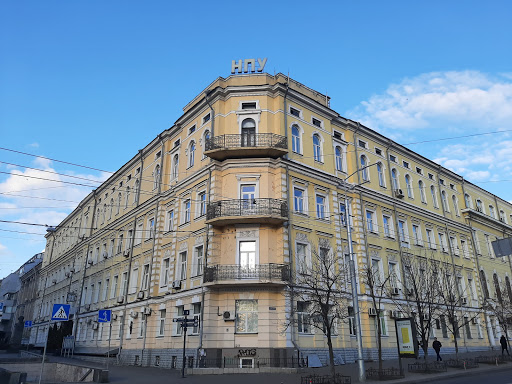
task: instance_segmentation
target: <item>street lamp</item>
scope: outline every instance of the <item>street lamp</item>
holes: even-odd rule
[[[355,185],[347,189],[346,183],[349,178],[361,170],[365,169],[377,164],[378,163],[374,163],[361,168],[349,175],[343,180],[343,184],[340,184],[346,191],[344,200],[346,216],[347,234],[350,261],[349,261],[351,281],[353,302],[356,325],[356,335],[358,355],[359,382],[365,382],[366,380],[363,353],[362,338],[361,323],[361,319],[358,300],[358,293],[356,281],[356,274],[354,256],[352,241],[352,235],[350,223],[350,207],[347,193],[354,190],[354,188],[367,182],[367,180],[360,184]],[[341,214],[340,219],[341,221]]]

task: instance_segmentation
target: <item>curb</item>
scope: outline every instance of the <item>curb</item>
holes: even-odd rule
[[[474,376],[494,372],[499,372],[508,370],[512,370],[512,366],[505,366],[499,367],[482,368],[463,370],[455,371],[446,373],[436,374],[411,374],[414,375],[427,375],[415,378],[410,377],[410,378],[407,377],[403,379],[396,380],[384,381],[388,384],[410,384],[429,383],[435,381],[448,379],[455,378],[463,376],[476,375]],[[381,381],[367,380],[368,383],[376,383]]]

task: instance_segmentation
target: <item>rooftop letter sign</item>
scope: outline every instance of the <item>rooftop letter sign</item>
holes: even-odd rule
[[[231,73],[234,74],[238,71],[238,73],[263,72],[265,66],[268,58],[259,59],[255,59],[233,60],[232,61]],[[256,60],[259,66],[256,68]]]

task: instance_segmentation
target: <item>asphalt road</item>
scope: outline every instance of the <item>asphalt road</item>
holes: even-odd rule
[[[440,384],[480,384],[512,384],[512,370],[503,371],[492,373],[477,373],[473,375],[467,376],[462,376],[458,378],[445,379],[437,380]]]

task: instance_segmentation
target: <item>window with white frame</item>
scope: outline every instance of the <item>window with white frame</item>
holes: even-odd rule
[[[247,269],[247,268],[251,269],[255,268],[257,263],[256,246],[256,241],[252,240],[245,241],[239,241],[239,263],[240,267]]]
[[[413,224],[412,227],[414,240],[414,244],[417,245],[422,245],[422,236],[420,227],[416,224]]]
[[[491,243],[490,236],[486,234],[484,235],[487,248],[488,255],[492,258],[494,256]]]
[[[128,229],[127,235],[126,250],[129,250],[131,247],[133,240],[133,233],[134,233],[132,229],[130,229],[129,231]]]
[[[114,204],[114,200],[112,197],[110,201],[109,212],[109,220],[112,219]]]
[[[160,309],[162,310],[159,310],[158,330],[158,332],[157,336],[164,336],[165,334],[165,327],[166,311],[165,309]]]
[[[199,208],[198,216],[200,217],[206,215],[207,205],[206,196],[206,192],[203,191],[198,194],[199,205],[198,209]]]
[[[433,200],[433,204],[434,208],[438,208],[437,196],[436,193],[435,188],[433,185],[430,187],[432,199]]]
[[[449,212],[449,208],[447,198],[446,192],[444,191],[442,191],[441,194],[441,196],[443,208],[446,212]]]
[[[468,245],[466,241],[467,240],[462,239],[460,240],[461,246],[463,257],[468,258],[469,258],[469,250]]]
[[[453,209],[456,215],[459,216],[459,212],[458,205],[457,197],[454,195],[452,195],[452,201]]]
[[[396,169],[394,168],[391,170],[392,184],[394,190],[398,190],[399,189],[398,174]]]
[[[408,198],[414,198],[412,183],[410,176],[411,175],[406,175],[405,178],[406,187],[407,191]]]
[[[193,326],[191,334],[194,335],[200,334],[199,333],[201,325],[201,303],[193,303],[191,313],[194,320],[197,320],[197,326]]]
[[[466,207],[467,208],[471,208],[472,206],[472,204],[471,197],[467,194],[464,195],[464,199]]]
[[[108,255],[110,257],[112,257],[114,255],[115,243],[115,239],[111,239],[110,242],[109,250]]]
[[[398,220],[399,235],[402,246],[408,246],[409,242],[409,238],[408,233],[407,224],[405,220]]]
[[[147,235],[147,239],[151,239],[154,237],[155,231],[155,219],[153,218],[149,218],[148,221],[148,230],[146,231]]]
[[[199,245],[201,246],[196,246],[194,249],[194,276],[199,276],[203,274],[203,257],[204,259],[203,250],[203,245]]]
[[[340,222],[342,226],[346,226],[347,225],[346,208],[344,201],[342,204],[341,202],[339,206],[340,216]]]
[[[383,227],[384,235],[391,238],[394,237],[391,217],[387,215],[383,215]]]
[[[302,152],[301,149],[301,131],[298,125],[293,125],[291,130],[292,132],[292,151],[299,154]]]
[[[258,333],[258,300],[235,300],[235,312],[236,316],[235,327],[235,333]]]
[[[314,134],[313,137],[313,148],[314,160],[318,162],[322,162],[322,156],[321,143],[321,139],[319,135],[318,134]]]
[[[149,272],[149,264],[147,264],[143,266],[142,284],[141,287],[142,290],[147,290],[149,286],[149,277],[150,279]]]
[[[130,188],[128,185],[126,188],[125,208],[127,208],[129,206],[130,196]]]
[[[179,256],[178,261],[179,262],[178,269],[177,279],[180,280],[186,280],[187,276],[187,251],[179,252]]]
[[[190,199],[186,199],[183,203],[183,224],[191,222],[190,221],[191,204],[191,200]]]
[[[135,186],[133,200],[133,204],[136,205],[138,204],[139,193],[140,187],[140,181],[137,179],[135,182]]]
[[[426,230],[427,244],[430,249],[435,249],[435,243],[433,237],[433,232],[432,230],[427,228]]]
[[[143,223],[141,222],[137,224],[137,228],[136,229],[134,245],[137,245],[141,243],[142,242],[143,234]]]
[[[167,213],[167,218],[166,223],[167,223],[166,227],[167,231],[172,231],[174,227],[174,210],[169,210]]]
[[[298,242],[297,244],[296,242],[296,259],[298,270],[304,272],[309,270],[310,264],[308,256],[308,251],[307,253],[308,248],[307,244]]]
[[[326,214],[326,198],[324,195],[316,194],[316,210],[317,218],[322,219],[327,219]]]
[[[310,315],[308,311],[309,303],[301,301],[297,301],[297,325],[298,333],[307,334],[311,334]]]
[[[118,287],[118,282],[119,278],[118,275],[116,275],[113,277],[113,281],[110,294],[110,298],[114,298],[116,296]]]
[[[343,154],[342,150],[340,146],[336,146],[335,151],[335,162],[336,170],[342,172],[343,170]]]
[[[189,168],[194,166],[195,158],[195,154],[196,146],[195,141],[191,141],[188,150],[188,166]]]
[[[138,267],[132,269],[129,285],[129,293],[132,294],[136,292],[137,290],[139,279],[139,271]]]
[[[421,202],[426,204],[427,202],[425,188],[423,181],[420,180],[418,183],[418,186],[420,194]]]
[[[166,286],[169,284],[170,262],[170,258],[168,257],[162,260],[162,269],[161,274],[162,272],[161,279],[161,286]]]
[[[398,282],[399,281],[397,264],[393,262],[389,262],[388,264],[389,282],[392,288],[397,288],[399,287]]]
[[[372,259],[371,262],[371,268],[373,281],[376,288],[380,285],[382,280],[381,277],[381,269],[380,265],[381,261],[378,259]]]
[[[491,205],[489,205],[489,216],[494,219],[496,218],[495,213],[494,207]]]
[[[306,214],[306,210],[305,203],[306,202],[305,195],[306,194],[305,189],[294,187],[294,192],[293,190],[294,198],[294,211],[297,213]]]
[[[476,201],[476,205],[477,211],[482,212],[484,212],[483,207],[482,201],[478,199]]]
[[[457,244],[457,240],[454,236],[450,236],[449,239],[451,248],[454,255],[459,256],[459,250]]]
[[[204,134],[203,135],[203,141],[204,145],[203,146],[204,151],[211,149],[207,146],[210,141],[211,135],[209,130],[205,130]],[[207,157],[206,156],[203,152],[203,159]]]
[[[365,155],[361,155],[360,159],[361,171],[361,176],[363,181],[369,181],[369,175],[367,165],[368,167],[368,161]]]
[[[370,210],[366,210],[366,218],[367,230],[370,232],[377,232],[377,226],[375,218],[375,212]]]
[[[178,178],[179,172],[179,156],[180,155],[176,154],[173,156],[172,165],[172,179],[174,180]]]
[[[380,187],[385,187],[385,179],[383,170],[383,166],[381,162],[379,162],[376,167],[377,167],[378,178]]]
[[[506,222],[506,216],[504,211],[502,210],[500,210],[499,213],[499,220],[503,222]]]
[[[106,278],[105,283],[104,289],[103,292],[103,296],[102,300],[104,301],[108,299],[109,292],[110,286],[110,278]]]
[[[181,319],[184,318],[184,306],[182,305],[178,305],[180,306],[176,306],[176,317],[177,319]],[[175,330],[174,335],[180,336],[181,334],[182,336],[183,329],[181,326],[181,322],[175,322]]]
[[[383,336],[387,336],[388,334],[387,329],[387,325],[386,321],[385,312],[384,310],[380,310],[379,315],[380,327],[381,335]]]
[[[447,252],[448,251],[447,248],[445,236],[445,234],[441,232],[438,232],[439,244],[443,252]]]
[[[156,165],[156,166],[153,173],[153,190],[155,190],[159,188],[160,182],[160,165]]]

